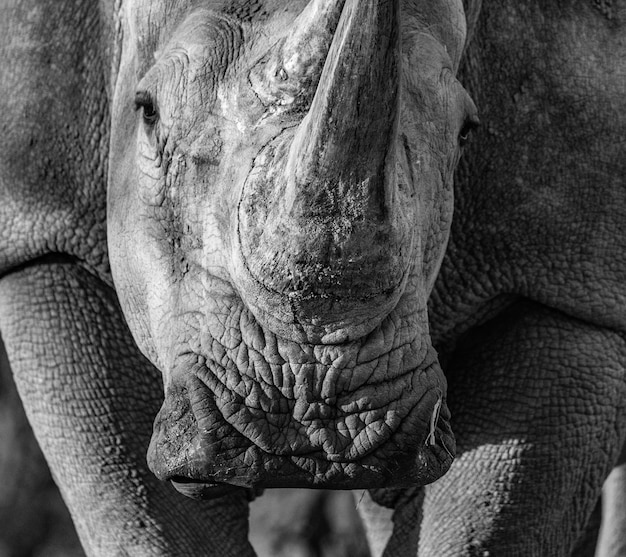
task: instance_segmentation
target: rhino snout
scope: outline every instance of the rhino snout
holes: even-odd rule
[[[295,344],[266,334],[264,348],[244,337],[241,344],[218,348],[212,338],[213,357],[191,354],[181,355],[166,392],[163,406],[156,420],[149,455],[150,467],[160,479],[174,481],[177,489],[190,496],[211,498],[219,496],[231,486],[252,490],[280,487],[354,488],[420,485],[434,481],[446,471],[453,459],[455,447],[445,400],[445,382],[433,350],[418,338],[408,339],[405,331],[395,331],[390,319],[365,339],[354,343],[314,348]],[[221,354],[219,362],[214,359],[217,353]]]

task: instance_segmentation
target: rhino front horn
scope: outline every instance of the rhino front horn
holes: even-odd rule
[[[393,192],[393,180],[390,175],[395,163],[392,151],[397,128],[400,59],[399,38],[399,2],[395,0],[366,1],[360,0],[349,0],[345,4],[310,110],[300,126],[290,150],[287,168],[287,206],[293,211],[306,211],[308,207],[320,205],[318,199],[325,189],[351,185],[358,188],[365,182],[370,183],[368,194],[371,199],[372,217],[383,210]]]
[[[414,227],[399,217],[395,204],[397,126],[400,86],[399,0],[345,0],[317,80],[310,82],[310,107],[297,127],[288,128],[261,151],[244,187],[239,208],[234,277],[249,307],[267,327],[285,335],[338,341],[371,331],[396,303],[406,282],[414,244]],[[332,26],[340,3],[312,2],[307,8],[325,13],[327,26]],[[292,32],[294,39],[283,42],[283,53],[311,31]],[[302,13],[297,21],[310,24],[310,17]],[[299,60],[312,54],[302,50]]]

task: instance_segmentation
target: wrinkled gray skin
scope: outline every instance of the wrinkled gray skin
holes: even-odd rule
[[[599,497],[604,478],[616,462],[624,439],[626,332],[626,150],[626,1],[550,3],[485,0],[459,75],[479,107],[481,123],[460,164],[455,181],[455,213],[449,246],[429,305],[432,334],[448,379],[452,425],[457,437],[457,458],[445,478],[426,488],[418,555],[569,556]],[[597,555],[624,555],[624,466],[609,477],[603,503],[606,518]],[[395,514],[396,530],[406,528],[401,516],[420,502],[406,493]],[[372,504],[368,519],[374,521],[382,512]],[[389,537],[392,527],[388,523],[376,543]],[[400,545],[403,537],[394,535],[388,547]]]
[[[454,2],[402,2],[402,45],[393,42],[397,7],[381,1],[367,17],[388,26],[380,35],[346,17],[359,4],[346,2],[343,24],[293,61],[282,56],[302,50],[294,23],[306,2],[163,2],[147,11],[134,1],[120,6],[82,2],[65,3],[6,2],[0,46],[4,61],[0,95],[4,150],[1,162],[0,322],[27,412],[76,521],[89,554],[247,555],[245,496],[257,488],[278,485],[381,487],[426,483],[445,472],[454,448],[446,421],[445,388],[429,341],[425,306],[447,236],[451,210],[450,179],[474,106],[453,76],[465,36]],[[624,281],[624,142],[617,115],[623,113],[624,3],[567,2],[557,7],[486,2],[465,62],[466,81],[486,121],[460,173],[451,243],[430,302],[432,336],[444,357],[460,452],[448,475],[425,491],[419,555],[567,555],[581,531],[623,441]],[[137,344],[164,375],[165,401],[157,419],[148,460],[159,477],[178,479],[178,489],[193,495],[223,495],[231,484],[245,488],[202,504],[180,497],[149,474],[143,456],[163,393],[158,372],[137,352],[121,317],[119,299]],[[396,524],[417,533],[419,498],[400,494]],[[105,243],[104,191],[109,164],[109,243],[116,290],[112,290]],[[369,74],[337,37],[359,47],[379,65]],[[339,71],[321,70],[320,58],[330,49]],[[405,554],[392,536],[387,554]],[[337,26],[337,13],[330,9],[326,29]]]
[[[31,430],[15,387],[3,343],[0,338],[0,475],[3,479],[0,490],[0,556],[7,557],[34,555],[44,555],[52,557],[80,557],[83,553],[67,509],[62,500]]]
[[[452,175],[461,151],[459,139],[476,109],[454,76],[466,37],[461,3],[402,2],[145,2],[129,1],[117,6],[110,2],[7,2],[1,20],[3,154],[1,161],[0,325],[26,411],[74,518],[88,554],[244,555],[253,553],[246,541],[246,499],[262,488],[286,485],[345,488],[421,485],[442,476],[455,454],[446,401],[446,384],[429,337],[426,302],[445,248],[452,209]],[[182,497],[148,471],[144,458],[149,444],[148,464],[160,479],[172,479],[181,492],[210,499],[201,503]],[[137,351],[131,334],[149,361]],[[131,328],[124,324],[119,301]]]
[[[233,485],[253,490],[271,487],[358,488],[425,484],[446,472],[454,451],[445,402],[445,382],[428,336],[426,301],[442,256],[450,220],[452,175],[460,152],[459,136],[476,109],[454,75],[465,39],[461,2],[368,2],[315,0],[308,2],[186,3],[128,4],[125,10],[122,55],[114,94],[108,199],[108,238],[113,277],[124,313],[139,347],[163,373],[166,398],[157,419],[147,460],[160,479],[171,479],[185,494],[213,495]]]

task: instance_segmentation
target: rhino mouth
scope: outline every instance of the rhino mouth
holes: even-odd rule
[[[196,499],[214,499],[230,495],[243,489],[229,484],[217,483],[212,483],[197,481],[184,477],[177,476],[170,478],[170,482],[177,491],[188,497]]]
[[[179,492],[194,498],[218,498],[237,489],[253,490],[288,487],[352,489],[425,485],[445,474],[454,457],[455,443],[449,424],[450,415],[445,402],[446,383],[431,345],[422,338],[396,340],[392,347],[379,353],[372,345],[384,345],[392,330],[380,331],[380,327],[392,327],[393,314],[364,341],[330,346],[298,346],[299,354],[294,353],[295,345],[279,346],[281,341],[266,332],[264,348],[247,339],[224,346],[211,339],[200,344],[210,343],[211,350],[181,353],[165,394],[165,402],[156,420],[148,457],[150,468],[161,480],[170,480]]]
[[[239,492],[245,492],[246,497],[251,501],[255,499],[261,492],[229,484],[205,482],[179,476],[174,476],[169,480],[173,487],[181,494],[193,499],[217,499],[222,497],[234,495]]]

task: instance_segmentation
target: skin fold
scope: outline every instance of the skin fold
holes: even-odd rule
[[[0,327],[26,411],[89,555],[253,555],[247,540],[247,500],[258,488],[287,485],[379,488],[361,503],[367,523],[380,504],[396,509],[369,538],[384,555],[571,555],[624,443],[625,216],[624,158],[624,3],[580,0],[553,4],[487,0],[466,5],[466,19],[458,2],[289,2],[83,2],[8,1],[0,19],[2,157],[0,161]],[[452,233],[442,264],[452,214],[452,174],[476,113],[473,97],[483,121],[457,172]],[[144,458],[150,444],[149,465],[159,478],[178,480],[178,489],[192,496],[222,496],[201,502],[185,498],[152,475]],[[448,406],[460,451],[448,474],[427,489],[405,488],[430,482],[445,472],[454,453]],[[361,46],[384,70],[371,71],[343,43]],[[365,115],[361,120],[340,92],[348,82]],[[460,76],[472,99],[455,77],[467,34],[469,42]],[[333,291],[333,267],[344,290]]]

